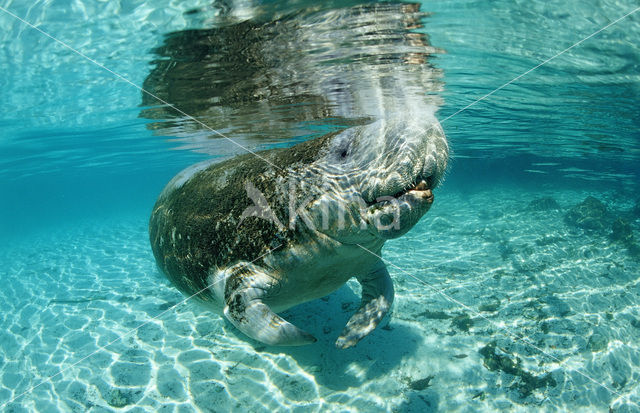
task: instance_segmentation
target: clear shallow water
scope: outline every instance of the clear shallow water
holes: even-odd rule
[[[181,168],[212,155],[227,155],[238,151],[179,120],[146,117],[139,91],[1,12],[2,70],[0,186],[3,194],[0,215],[2,300],[6,306],[0,317],[0,401],[13,411],[91,410],[205,411],[303,409],[385,411],[532,409],[637,411],[640,321],[638,278],[638,158],[640,146],[638,104],[638,15],[633,15],[454,117],[446,117],[638,6],[632,2],[491,2],[451,2],[424,3],[420,10],[434,13],[409,30],[429,34],[420,47],[435,46],[427,61],[436,79],[432,92],[454,153],[448,178],[437,192],[434,207],[406,237],[389,242],[383,251],[398,292],[389,329],[379,329],[352,350],[336,351],[332,342],[358,303],[358,286],[351,284],[325,299],[289,311],[286,317],[320,338],[315,347],[290,349],[263,347],[244,338],[220,318],[188,303],[153,320],[183,297],[157,274],[147,240],[146,225],[150,209],[163,185]],[[214,26],[215,14],[197,2],[179,4],[49,2],[1,5],[141,86],[151,72],[165,33]],[[220,104],[216,125],[253,150],[307,139],[361,115],[363,106],[347,106],[342,98],[318,102],[303,81],[300,89],[285,95],[299,100]],[[567,222],[564,215],[590,195],[602,201],[609,211],[591,231]],[[252,11],[241,7],[234,18],[266,22],[292,11],[268,5]],[[358,76],[339,72],[334,78],[345,76],[347,90],[363,89]],[[610,236],[619,218],[627,221],[631,236]],[[296,60],[296,55],[281,54],[262,71]],[[278,135],[257,134],[270,118]],[[327,14],[352,4],[327,4]],[[550,196],[559,204],[541,203],[529,203]],[[351,53],[357,42],[346,42],[341,50]],[[384,65],[352,56],[360,65]],[[297,67],[277,79],[309,69]],[[376,49],[363,56],[389,55]],[[327,62],[329,72],[342,62]],[[50,382],[34,387],[60,371]]]

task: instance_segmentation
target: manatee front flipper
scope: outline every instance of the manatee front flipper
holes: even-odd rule
[[[360,308],[356,312],[350,319],[336,342],[336,347],[344,349],[351,347],[358,343],[361,339],[374,330],[390,309],[393,301],[394,293],[393,285],[384,263],[380,261],[373,272],[365,276],[357,277],[362,287],[362,296]]]
[[[252,338],[269,345],[285,345],[292,346],[309,344],[315,342],[316,338],[288,322],[276,314],[262,301],[273,287],[276,281],[259,267],[250,264],[246,265],[239,264],[226,280],[224,293],[225,303],[224,316],[241,331]]]

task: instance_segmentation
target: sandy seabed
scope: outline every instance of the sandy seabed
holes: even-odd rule
[[[575,219],[576,207],[592,194],[587,191],[551,191],[531,193],[507,188],[471,193],[441,190],[431,211],[407,236],[388,242],[383,251],[396,287],[393,315],[387,327],[377,329],[354,348],[340,351],[332,344],[359,303],[359,286],[353,281],[329,296],[291,309],[283,316],[320,339],[311,346],[291,348],[265,346],[243,336],[222,318],[190,302],[179,304],[184,297],[158,273],[149,247],[145,217],[84,223],[35,236],[0,253],[0,303],[0,401],[3,411],[143,412],[302,411],[382,411],[415,412],[435,411],[558,410],[640,412],[640,256],[636,240],[640,240],[640,219],[635,201],[613,193],[596,194],[607,210],[602,213],[587,211]]]

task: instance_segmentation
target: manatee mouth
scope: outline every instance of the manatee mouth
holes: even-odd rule
[[[411,193],[417,195],[428,202],[433,202],[434,198],[430,183],[434,180],[430,177],[424,179],[419,179],[403,190],[398,192],[393,195],[394,198],[398,199],[407,194]]]
[[[418,176],[413,182],[401,190],[390,196],[382,196],[371,202],[367,202],[368,206],[371,206],[382,203],[387,203],[391,200],[388,198],[394,198],[398,200],[404,199],[408,196],[419,197],[417,198],[426,201],[424,202],[433,203],[434,197],[432,190],[434,180],[433,176],[424,177]]]

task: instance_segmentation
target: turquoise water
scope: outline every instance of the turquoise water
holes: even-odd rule
[[[237,2],[224,20],[208,0],[184,2],[1,2],[0,113],[0,281],[0,401],[3,411],[472,411],[640,411],[640,117],[637,109],[640,95],[640,10],[460,112],[466,106],[639,7],[636,1],[494,2],[452,1],[423,3],[419,10],[405,10],[409,28],[397,26],[394,19],[376,19],[388,34],[365,51],[349,37],[355,25],[331,26],[329,17],[359,2],[328,2],[314,14],[303,1],[288,4]],[[364,89],[382,71],[416,58],[427,100],[435,106],[453,151],[449,171],[428,214],[406,236],[388,242],[382,251],[397,289],[392,319],[350,350],[336,350],[332,343],[360,301],[355,281],[329,296],[288,310],[285,317],[318,337],[318,344],[297,348],[266,347],[246,338],[220,317],[189,302],[176,306],[184,297],[158,273],[148,243],[147,220],[158,193],[179,170],[198,161],[242,152],[237,146],[141,95],[140,90],[11,16],[11,12],[135,84],[148,87],[253,151],[312,138],[363,115],[338,92],[322,95],[308,79],[295,76],[313,68],[339,90]],[[340,43],[341,55],[325,49],[286,48],[263,54],[261,69],[222,58],[208,80],[217,85],[243,85],[243,79],[269,75],[272,98],[228,94],[224,86],[202,94],[198,76],[177,77],[171,93],[163,88],[168,78],[150,76],[163,62],[184,61],[198,54],[185,30],[218,27],[229,57],[243,50],[236,34],[222,29],[247,21],[262,24],[279,18],[286,22],[304,21],[309,30],[288,37],[282,28],[250,38],[248,44],[281,45],[280,40],[302,41],[299,34]],[[412,95],[402,90],[385,101],[399,111]],[[345,61],[366,72],[337,70]],[[293,91],[273,80],[297,80]],[[374,16],[395,17],[396,9]]]

